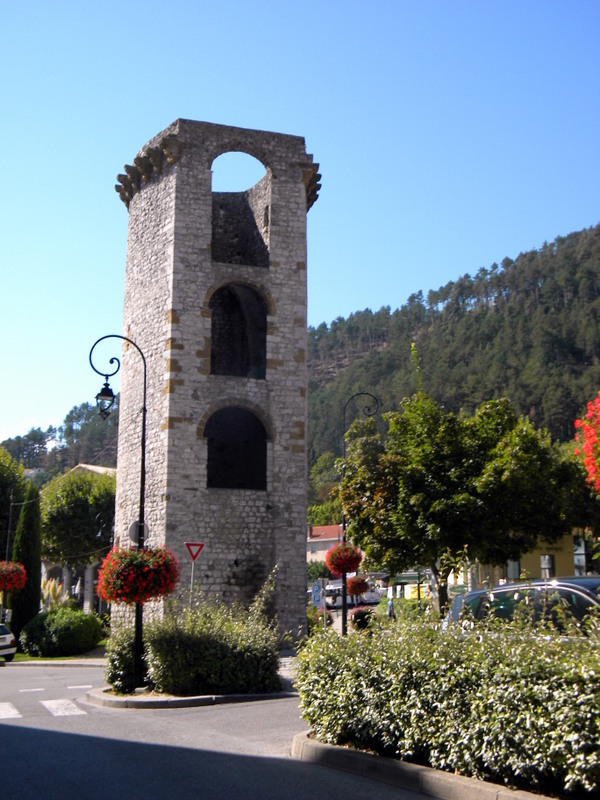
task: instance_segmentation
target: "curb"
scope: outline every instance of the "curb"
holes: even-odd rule
[[[40,667],[75,667],[79,668],[84,667],[94,667],[96,668],[105,666],[105,659],[85,659],[63,660],[36,660],[27,661],[19,661],[11,662],[7,665],[11,668]],[[0,662],[0,667],[2,666],[4,662]]]
[[[310,738],[308,733],[300,733],[293,738],[291,754],[293,758],[349,772],[380,781],[438,800],[557,800],[546,796],[521,790],[512,790],[505,787],[472,778],[465,777],[364,752],[322,743]]]
[[[110,688],[89,690],[86,694],[86,699],[90,702],[97,705],[114,708],[139,709],[166,709],[207,706],[211,706],[223,704],[283,699],[298,697],[298,693],[285,691],[266,694],[251,694],[207,695],[184,697],[165,695],[150,696],[141,692],[137,695],[113,695]]]

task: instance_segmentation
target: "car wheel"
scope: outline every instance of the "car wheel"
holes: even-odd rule
[[[14,654],[10,654],[12,655],[5,655],[4,658],[6,662],[11,662],[14,658]]]

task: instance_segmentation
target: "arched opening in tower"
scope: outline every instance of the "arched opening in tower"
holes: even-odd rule
[[[212,314],[211,329],[211,374],[262,379],[266,378],[266,351],[267,309],[265,301],[257,292],[249,287],[238,284],[229,284],[217,290],[213,295],[209,303]]]
[[[264,425],[252,412],[240,407],[227,407],[217,411],[210,417],[205,426],[204,435],[207,441],[207,488],[217,488],[259,490],[267,490],[267,435]]]
[[[220,155],[213,163],[212,228],[211,254],[213,261],[222,263],[261,267],[269,267],[270,205],[270,176],[259,161],[246,153],[230,152]],[[262,176],[251,188],[241,191],[231,191],[230,186],[239,185],[235,181],[236,176],[256,178],[257,174]],[[223,185],[228,186],[228,191],[215,191],[214,187]]]

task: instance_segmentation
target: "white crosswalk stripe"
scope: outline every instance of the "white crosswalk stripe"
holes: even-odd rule
[[[59,699],[55,700],[39,701],[53,716],[87,715],[87,712],[80,708],[73,702],[67,699]]]
[[[21,718],[22,716],[13,704],[6,702],[0,704],[0,719]]]

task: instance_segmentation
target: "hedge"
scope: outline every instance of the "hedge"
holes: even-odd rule
[[[85,613],[81,610],[67,607],[60,607],[39,614],[26,624],[20,635],[20,643],[24,652],[32,656],[53,657],[77,655],[88,652],[93,649],[104,636],[104,628],[100,619],[94,614]]]
[[[144,627],[144,681],[149,688],[160,693],[182,696],[212,694],[228,694],[267,693],[277,691],[281,688],[278,672],[279,664],[279,638],[275,622],[268,618],[269,597],[272,587],[263,589],[249,609],[208,600],[199,600],[193,608],[182,611],[174,605],[167,608],[164,619],[148,623]],[[113,632],[107,644],[107,657],[106,680],[118,693],[131,693],[133,689],[133,630],[126,629]]]
[[[297,680],[301,712],[315,737],[327,743],[350,745],[402,760],[559,797],[585,798],[600,797],[600,643],[598,634],[562,636],[548,632],[537,636],[530,628],[508,627],[468,631],[457,629],[442,631],[438,625],[418,620],[394,626],[371,626],[368,633],[342,637],[324,631],[309,639],[297,659]]]

